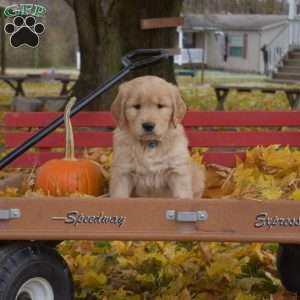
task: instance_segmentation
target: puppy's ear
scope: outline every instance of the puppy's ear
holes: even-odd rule
[[[177,124],[179,124],[185,116],[187,109],[186,105],[181,96],[179,90],[176,86],[173,86],[173,96],[174,94],[173,103],[172,122],[172,123],[176,129]]]
[[[126,126],[125,107],[125,101],[126,96],[123,85],[121,85],[120,87],[119,85],[118,93],[114,101],[111,106],[111,111],[113,116],[117,122],[118,126],[118,127],[123,128]]]

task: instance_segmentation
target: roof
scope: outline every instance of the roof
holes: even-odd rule
[[[267,27],[272,26],[279,24],[288,20],[288,16],[284,15],[265,15],[243,14],[214,14],[210,15],[198,14],[190,14],[184,16],[184,22],[183,29],[198,30],[204,29],[209,30],[242,30],[255,31],[262,30]]]

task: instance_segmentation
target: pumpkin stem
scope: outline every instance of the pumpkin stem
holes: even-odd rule
[[[72,97],[67,104],[65,110],[64,114],[65,130],[66,143],[65,148],[65,159],[70,160],[74,160],[75,158],[74,141],[74,137],[73,130],[70,118],[70,114],[71,110],[74,105],[76,101],[76,97]]]

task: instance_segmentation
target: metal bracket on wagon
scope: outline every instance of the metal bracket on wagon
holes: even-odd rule
[[[191,222],[204,221],[208,220],[208,213],[205,211],[183,211],[167,210],[166,213],[166,219],[171,221],[182,222]]]
[[[4,220],[17,219],[21,218],[21,213],[20,209],[12,208],[10,209],[1,209],[0,212],[0,220]]]

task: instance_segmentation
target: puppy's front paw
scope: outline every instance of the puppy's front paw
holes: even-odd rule
[[[177,171],[171,174],[170,175],[168,179],[168,185],[172,195],[175,198],[188,199],[192,199],[193,197],[192,182],[192,178],[188,168],[187,168],[179,172]]]
[[[193,193],[190,191],[177,191],[177,192],[173,194],[174,199],[175,198],[186,199],[192,199],[193,197]]]
[[[130,196],[130,195],[129,191],[123,188],[112,188],[109,193],[111,198],[129,198]]]

